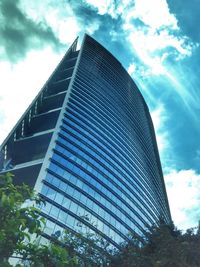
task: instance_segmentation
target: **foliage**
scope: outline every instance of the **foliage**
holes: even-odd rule
[[[169,225],[166,224],[161,220],[158,225],[152,226],[145,234],[143,238],[143,244],[134,236],[132,240],[122,248],[121,252],[117,253],[113,258],[110,267],[196,267],[200,266],[200,254],[199,250],[200,246],[200,233],[194,229],[190,229],[183,233],[179,230],[175,228],[173,224]]]
[[[32,190],[26,185],[18,186],[14,186],[12,182],[12,176],[9,172],[5,175],[1,175],[0,178],[0,227],[0,262],[7,262],[8,258],[14,254],[18,254],[24,248],[25,244],[24,245],[25,240],[30,241],[30,234],[36,233],[34,234],[38,235],[40,233],[40,229],[42,221],[36,208],[33,206],[26,207],[24,203],[28,200],[38,204],[41,201],[36,197],[35,197]]]
[[[110,248],[110,244],[102,237],[97,233],[95,232],[91,232],[91,231],[88,227],[83,224],[80,223],[78,226],[80,227],[80,231],[76,233],[70,231],[66,231],[62,238],[62,241],[67,248],[70,253],[71,256],[75,256],[77,258],[78,262],[78,266],[85,267],[101,267],[108,266],[113,252],[113,249]],[[87,216],[82,219],[87,220],[88,220]]]
[[[19,260],[18,267],[22,266],[37,267],[72,267],[77,266],[75,258],[69,257],[68,252],[66,249],[53,243],[49,243],[48,245],[39,244],[36,238],[40,235],[44,220],[40,215],[37,208],[35,208],[35,204],[39,204],[42,202],[27,185],[15,186],[12,182],[12,174],[8,173],[0,176],[0,250],[0,267],[7,267],[12,266],[8,260],[14,258]]]
[[[27,249],[25,250],[23,254],[23,259],[19,262],[21,262],[21,266],[19,263],[17,267],[25,266],[32,267],[73,267],[77,266],[77,261],[75,257],[70,257],[68,251],[64,248],[63,247],[52,242],[49,242],[48,245],[37,244],[35,243],[29,244]]]

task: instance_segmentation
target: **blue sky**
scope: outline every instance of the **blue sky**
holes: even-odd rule
[[[0,143],[3,140],[38,92],[62,57],[70,43],[79,35],[81,40],[85,31],[94,37],[115,55],[129,72],[141,91],[150,109],[154,123],[172,215],[175,224],[181,229],[196,226],[200,217],[200,95],[199,91],[200,83],[199,77],[200,51],[199,9],[199,0],[186,1],[178,0],[120,0],[79,0],[75,1],[69,0],[36,0],[32,1],[24,0],[0,0],[0,105]]]

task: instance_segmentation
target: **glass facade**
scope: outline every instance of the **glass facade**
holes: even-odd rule
[[[142,96],[131,78],[122,66],[109,52],[87,34],[83,41],[80,51],[74,51],[73,47],[61,62],[41,92],[47,94],[40,107],[39,116],[57,111],[56,123],[54,127],[50,127],[53,133],[51,137],[43,159],[42,167],[37,177],[35,188],[46,202],[45,206],[41,207],[42,214],[48,221],[44,232],[48,237],[67,228],[77,231],[80,224],[84,225],[92,232],[97,232],[112,244],[117,247],[119,243],[128,239],[127,235],[130,231],[142,236],[144,229],[162,217],[167,222],[171,221],[170,213],[163,178],[154,131],[148,109]],[[33,130],[41,135],[48,129],[38,129],[39,125],[31,120],[31,125],[27,130],[33,134]]]

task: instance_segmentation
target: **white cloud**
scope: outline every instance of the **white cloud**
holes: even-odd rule
[[[150,70],[148,75],[166,75],[168,72],[167,68],[165,64],[165,60],[170,54],[177,60],[191,55],[194,44],[185,36],[181,35],[181,30],[177,25],[178,23],[176,17],[170,13],[166,0],[154,0],[150,1],[140,0],[135,0],[135,4],[125,12],[123,17],[124,21],[123,29],[127,31],[128,36],[128,40],[130,43],[134,52],[139,58]],[[139,21],[139,24],[138,24],[134,21]]]
[[[164,172],[164,174],[167,170],[168,172],[169,166],[174,167],[175,167],[174,156],[173,158],[174,153],[173,148],[171,145],[171,138],[170,133],[166,125],[168,120],[170,120],[170,117],[163,103],[159,102],[154,110],[150,110],[150,112],[153,123],[155,131],[156,139],[160,157],[162,168]]]
[[[131,44],[134,51],[142,62],[151,70],[151,74],[158,75],[166,75],[168,71],[164,63],[165,59],[172,53],[176,59],[179,58],[191,55],[192,47],[191,45],[185,45],[183,41],[187,38],[180,39],[170,34],[167,30],[163,30],[159,33],[155,32],[150,29],[146,31],[142,29],[133,29],[129,33],[128,39]],[[168,47],[171,51],[167,51]]]
[[[47,47],[46,49],[39,51],[35,51],[29,52],[26,58],[22,61],[16,65],[11,65],[10,63],[2,62],[0,64],[0,71],[1,75],[0,84],[1,91],[0,106],[0,121],[1,125],[0,138],[0,144],[2,142],[23,113],[36,95],[58,63],[60,61],[61,55],[54,54],[51,48]]]
[[[112,0],[101,0],[103,1],[95,0],[85,0],[86,3],[96,8],[97,8],[99,14],[102,15],[103,15],[109,12],[110,6],[112,6],[113,2]]]
[[[135,72],[136,68],[136,65],[133,63],[131,63],[128,68],[128,70],[127,70],[130,75],[131,75]]]
[[[71,43],[77,36],[80,30],[80,26],[77,19],[74,15],[73,11],[70,5],[63,1],[47,0],[41,1],[37,0],[29,2],[21,0],[20,4],[22,9],[25,14],[37,23],[46,22],[52,29],[61,42],[66,43]]]
[[[151,29],[156,30],[159,28],[164,26],[164,27],[168,26],[172,29],[177,29],[177,21],[174,15],[170,14],[168,6],[166,1],[164,0],[153,0],[149,1],[143,0],[135,0],[135,3],[132,14],[132,17],[141,19],[146,25],[150,26]]]
[[[102,1],[96,0],[85,0],[85,3],[97,9],[98,13],[98,14],[103,15],[108,14],[113,18],[117,18],[117,17],[121,11],[116,8],[115,1],[113,0],[100,0]]]
[[[98,30],[100,26],[100,22],[96,20],[96,22],[95,20],[92,24],[88,25],[86,29],[85,28],[85,32],[86,32],[91,35],[96,31]]]
[[[49,0],[45,0],[41,1],[37,0],[30,2],[24,1],[26,0],[21,0],[21,8],[30,18],[39,23],[44,22],[51,27],[53,31],[62,43],[66,43],[71,44],[74,39],[81,33],[86,32],[92,35],[95,31],[99,29],[100,23],[97,19],[92,20],[92,23],[88,24],[80,23],[79,19],[74,12],[73,7],[72,9],[72,4],[65,1]],[[104,13],[103,10],[106,12],[107,6],[113,1],[108,1],[108,3],[105,7],[105,3],[99,4],[100,11]],[[97,1],[96,5],[94,0],[94,6],[99,5]],[[92,1],[88,0],[89,5]]]
[[[165,127],[165,123],[168,118],[163,104],[158,104],[158,106],[152,111],[151,112],[151,117],[153,122],[156,135],[157,142],[159,151],[161,157],[161,161],[164,161],[164,158],[166,151],[169,147],[169,139],[167,131]]]
[[[198,225],[198,219],[200,219],[200,174],[196,174],[194,170],[184,170],[178,171],[174,170],[170,170],[165,176],[165,180],[168,197],[171,210],[172,218],[176,226],[181,229],[187,229],[191,227],[194,227]]]

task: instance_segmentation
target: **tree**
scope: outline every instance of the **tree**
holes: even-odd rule
[[[35,197],[32,190],[26,185],[18,186],[14,186],[12,182],[12,174],[8,173],[0,176],[0,226],[1,224],[0,233],[0,262],[7,263],[10,257],[15,254],[20,254],[20,251],[24,249],[25,243],[24,245],[25,240],[30,240],[29,232],[31,234],[35,233],[37,236],[40,232],[40,228],[42,221],[36,208],[32,207],[23,207],[22,205],[28,200],[39,203],[39,198]]]
[[[200,257],[199,249],[200,247],[200,236],[199,231],[196,231],[196,229],[190,229],[183,233],[179,230],[172,224],[168,225],[161,220],[160,220],[157,225],[154,225],[148,229],[144,235],[142,245],[138,236],[133,236],[129,243],[124,245],[121,251],[114,256],[110,265],[110,267],[177,267],[199,267]]]
[[[109,242],[104,239],[101,235],[95,232],[91,232],[91,231],[88,227],[81,223],[79,223],[80,231],[75,233],[76,232],[66,231],[62,237],[62,242],[67,248],[70,253],[71,256],[75,256],[77,258],[78,262],[78,266],[85,267],[104,267],[108,266],[112,256],[114,250],[111,248]],[[86,215],[81,217],[85,220],[89,220]],[[92,224],[92,222],[89,223]]]
[[[18,263],[17,267],[25,266],[30,267],[76,267],[78,262],[76,258],[77,257],[71,257],[69,254],[67,249],[62,246],[50,241],[48,245],[40,245],[32,243],[29,244],[27,249],[24,251],[22,260],[20,261],[21,265],[19,264]]]
[[[69,254],[67,250],[61,246],[57,245],[56,243],[50,242],[48,246],[46,245],[38,244],[37,238],[41,233],[44,222],[44,219],[39,215],[39,210],[34,206],[41,203],[39,197],[34,194],[34,191],[24,184],[20,186],[15,186],[12,182],[12,174],[8,173],[0,176],[0,267],[6,267],[13,266],[9,263],[9,259],[15,258],[19,260],[19,264],[16,266],[26,266],[27,261],[29,267],[72,267],[77,266],[77,260],[73,257],[69,257]]]

